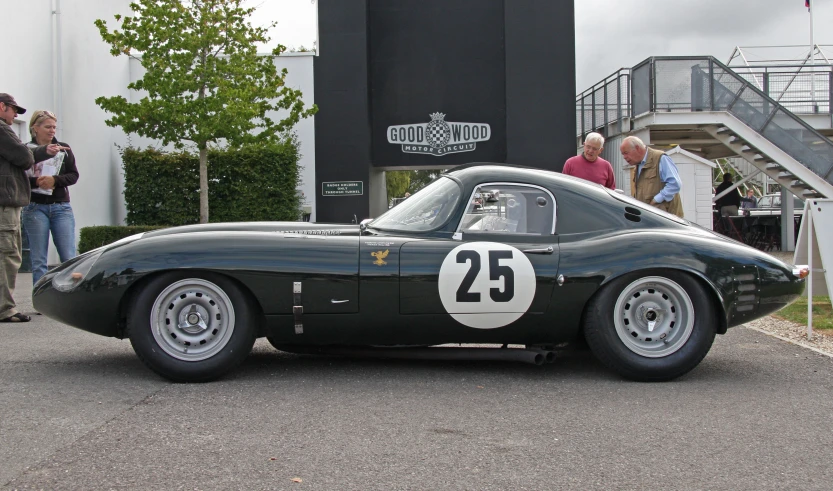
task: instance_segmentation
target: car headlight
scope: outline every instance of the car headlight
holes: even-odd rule
[[[76,262],[70,265],[65,269],[53,277],[52,282],[53,288],[62,292],[69,292],[83,281],[105,249],[106,248],[100,248]]]
[[[52,280],[52,284],[55,289],[62,292],[67,292],[72,290],[83,281],[94,265],[102,253],[117,246],[140,239],[145,234],[142,232],[119,240],[110,244],[100,247],[79,258],[76,262],[69,264],[65,269],[54,276]]]

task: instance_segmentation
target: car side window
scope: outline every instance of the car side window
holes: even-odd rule
[[[553,221],[555,206],[553,198],[549,192],[541,188],[525,185],[501,183],[497,184],[484,184],[477,187],[472,195],[458,230],[464,233],[504,234],[541,236],[553,234]]]

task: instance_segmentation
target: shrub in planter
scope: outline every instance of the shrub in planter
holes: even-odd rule
[[[210,151],[208,157],[209,201],[209,222],[266,221],[295,221],[301,217],[300,198],[296,190],[300,184],[299,147],[296,137],[289,137],[277,144],[251,145],[236,149]],[[199,223],[199,156],[183,152],[164,153],[153,149],[139,150],[127,147],[122,153],[125,176],[125,199],[127,211],[127,225],[147,225],[174,226]]]

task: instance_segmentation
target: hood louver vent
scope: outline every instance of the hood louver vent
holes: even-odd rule
[[[760,302],[759,293],[759,277],[757,267],[752,266],[733,267],[734,277],[734,292],[735,298],[732,310],[732,317],[741,318],[749,315],[755,312],[758,308]]]

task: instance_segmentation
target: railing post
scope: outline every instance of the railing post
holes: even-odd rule
[[[591,131],[594,131],[596,127],[596,109],[595,90],[591,88]]]
[[[762,76],[763,80],[763,85],[762,89],[765,94],[769,97],[771,97],[770,90],[770,80],[769,73],[765,68],[765,70]]]
[[[710,111],[715,111],[714,88],[714,68],[713,59],[709,57],[709,78],[708,82],[709,86],[709,105]]]
[[[621,97],[622,99],[621,82],[621,73],[617,72],[616,82],[617,92],[617,134],[622,134],[622,104]],[[833,74],[833,72],[830,73]]]
[[[762,89],[764,93],[767,97],[771,97],[770,94],[770,81],[769,72],[765,69],[762,77],[763,79],[763,84]],[[768,100],[764,98],[763,105],[763,113],[766,117],[770,109]],[[759,131],[763,131],[762,127]]]
[[[649,112],[656,112],[656,96],[654,88],[655,84],[654,85],[656,74],[656,67],[655,62],[652,57],[649,62]]]
[[[829,91],[828,96],[828,111],[827,111],[829,115],[833,116],[833,70],[828,70],[828,87]]]
[[[606,138],[609,136],[608,131],[608,99],[607,88],[608,84],[607,79],[602,88],[604,96],[604,114],[603,121],[604,129],[601,134]]]
[[[632,131],[634,128],[634,123],[633,90],[633,74],[631,69],[629,69],[627,75],[627,108],[629,120],[629,126],[628,131]]]
[[[580,135],[584,136],[584,130],[586,126],[585,117],[585,105],[584,101],[585,97],[583,94],[581,97],[581,124]]]

